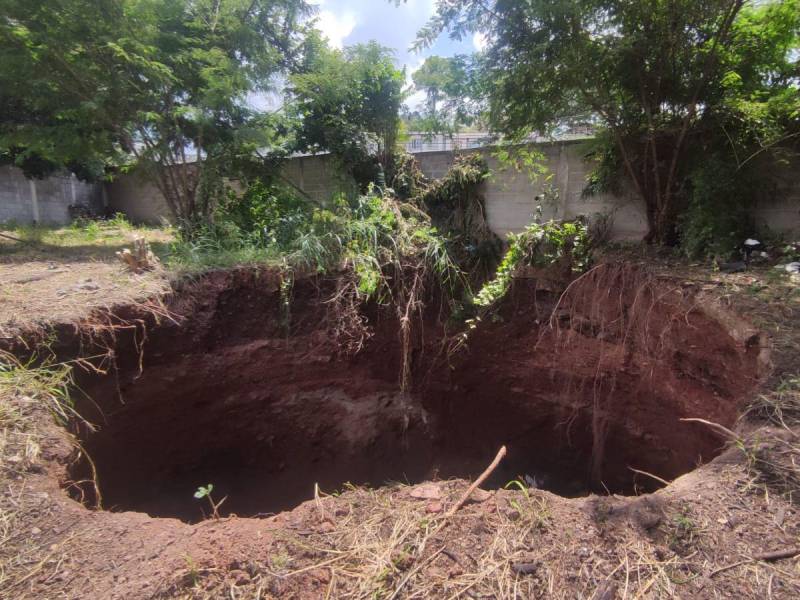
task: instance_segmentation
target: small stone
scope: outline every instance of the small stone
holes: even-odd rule
[[[430,501],[426,506],[426,512],[431,513],[439,513],[443,511],[443,506],[442,502],[438,501]]]
[[[236,585],[247,585],[250,581],[250,577],[245,571],[239,570],[235,570],[230,573],[232,579]]]
[[[737,273],[742,272],[746,270],[746,264],[741,261],[734,261],[736,262],[723,263],[719,264],[719,271],[727,273]]]
[[[539,567],[537,563],[532,562],[530,563],[515,563],[511,566],[515,572],[525,575],[535,573]]]
[[[441,498],[441,489],[438,485],[429,483],[419,485],[413,488],[409,493],[412,498],[428,500],[437,500]]]
[[[478,488],[473,491],[473,492],[468,499],[467,502],[472,503],[480,503],[484,502],[492,497],[492,493],[482,489]]]
[[[38,535],[42,533],[41,529],[37,527],[33,527],[31,530],[31,534],[34,535]]]
[[[317,529],[318,532],[323,533],[329,533],[333,532],[336,528],[334,524],[327,520],[323,521]]]

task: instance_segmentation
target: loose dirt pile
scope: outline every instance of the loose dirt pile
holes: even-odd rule
[[[47,547],[39,568],[14,584],[15,595],[82,597],[529,597],[591,597],[600,586],[615,587],[622,597],[713,597],[734,589],[743,572],[737,567],[715,573],[742,544],[754,551],[789,546],[799,533],[790,503],[759,512],[759,495],[734,492],[747,483],[742,453],[733,449],[721,456],[727,441],[720,430],[690,419],[703,419],[731,429],[768,367],[766,341],[758,332],[685,283],[649,277],[634,267],[603,265],[582,276],[562,295],[540,288],[536,280],[518,280],[503,305],[471,331],[457,352],[432,310],[413,345],[414,384],[404,393],[397,391],[401,364],[396,321],[378,306],[364,309],[374,334],[360,353],[344,356],[329,335],[327,293],[336,281],[316,278],[297,279],[288,306],[278,275],[250,270],[215,273],[177,290],[167,304],[171,318],[124,306],[114,310],[115,330],[61,332],[57,353],[63,356],[90,355],[109,348],[114,360],[101,363],[105,372],[85,371],[78,378],[76,448],[41,414],[46,436],[41,459],[11,487],[14,502],[25,506],[31,556]],[[475,478],[502,445],[510,452],[481,493],[449,520],[442,516],[467,486],[457,478]],[[202,520],[210,505],[193,492],[211,482],[224,520]],[[771,573],[768,586],[774,597],[790,597],[796,580]],[[654,494],[645,494],[707,462],[715,461]],[[772,509],[784,511],[776,530]]]

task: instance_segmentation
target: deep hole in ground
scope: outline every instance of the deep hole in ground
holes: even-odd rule
[[[375,307],[366,311],[375,332],[361,352],[348,358],[339,355],[326,323],[325,289],[332,282],[304,278],[294,284],[289,330],[275,275],[246,271],[213,274],[177,293],[169,308],[186,317],[179,325],[165,319],[147,325],[147,342],[142,344],[142,327],[117,333],[115,367],[105,375],[83,375],[77,409],[97,430],[74,424],[83,449],[68,469],[65,485],[72,496],[92,506],[98,500],[90,483],[93,463],[104,509],[197,521],[208,506],[192,496],[199,485],[214,484],[214,498],[227,497],[220,513],[252,517],[287,510],[313,497],[315,483],[324,493],[342,489],[347,482],[377,486],[390,481],[412,482],[479,475],[503,443],[509,455],[486,485],[496,488],[520,477],[566,497],[596,492],[631,494],[654,490],[660,484],[632,468],[669,480],[716,456],[724,442],[707,427],[679,420],[696,416],[731,427],[741,399],[756,384],[763,360],[760,336],[734,335],[679,286],[643,279],[630,270],[608,267],[573,287],[566,302],[534,280],[519,280],[500,309],[472,333],[464,350],[448,357],[433,316],[414,345],[415,385],[409,393],[398,392],[399,349],[396,322]]]

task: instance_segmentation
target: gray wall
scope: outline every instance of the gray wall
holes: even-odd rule
[[[29,224],[36,222],[43,224],[67,224],[70,220],[68,205],[85,205],[96,211],[103,209],[102,188],[100,184],[87,184],[78,180],[73,175],[54,176],[41,180],[27,179],[19,168],[9,166],[0,167],[0,223],[13,222],[20,224]]]
[[[532,180],[528,173],[516,171],[512,168],[501,165],[489,149],[476,150],[486,158],[492,175],[483,186],[483,191],[489,224],[493,231],[502,237],[511,232],[518,232],[531,222],[536,206],[542,203],[535,198],[541,196],[547,184],[552,185],[558,190],[559,202],[555,205],[542,205],[544,218],[566,219],[597,213],[613,213],[615,237],[619,239],[641,239],[646,232],[646,215],[640,202],[632,195],[617,197],[609,195],[599,195],[584,200],[581,195],[589,167],[582,158],[581,143],[562,142],[536,145],[545,156],[547,165],[552,175],[548,182],[542,177]],[[456,156],[451,152],[432,152],[415,155],[424,173],[431,178],[441,178],[447,171]]]
[[[107,188],[109,209],[111,213],[122,212],[133,222],[153,225],[157,225],[171,216],[167,205],[161,193],[153,182],[147,179],[145,175],[140,172],[135,171],[116,178]]]
[[[543,206],[545,218],[570,218],[580,215],[613,214],[613,234],[616,239],[640,240],[646,232],[646,215],[641,201],[630,191],[621,196],[599,195],[584,199],[581,195],[590,166],[583,159],[583,141],[566,141],[535,145],[544,154],[552,176],[550,181],[560,192],[557,206]],[[542,193],[545,181],[533,181],[524,173],[502,168],[489,149],[470,151],[483,153],[493,174],[483,187],[489,225],[500,236],[520,231],[530,222],[537,204],[536,197]],[[800,233],[800,162],[784,167],[772,174],[775,185],[756,206],[754,216],[759,226],[767,226],[775,232]],[[157,223],[169,214],[157,188],[138,175],[127,175],[120,178],[109,187],[110,210],[124,212],[137,222]],[[289,160],[284,168],[284,176],[318,202],[326,202],[343,185],[336,175],[330,157],[322,155],[298,157]],[[434,179],[443,176],[455,158],[453,151],[415,153],[423,173]]]

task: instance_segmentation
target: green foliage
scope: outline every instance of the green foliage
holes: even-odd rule
[[[179,230],[177,239],[169,245],[167,263],[171,271],[181,274],[188,273],[199,273],[214,269],[246,265],[269,264],[280,265],[280,258],[273,248],[264,245],[257,234],[249,234],[241,229],[234,221],[225,219],[211,224],[200,225],[189,230]]]
[[[135,161],[154,178],[176,218],[191,222],[198,213],[207,218],[214,210],[216,181],[250,168],[261,148],[281,150],[281,118],[251,109],[247,95],[267,89],[273,76],[294,68],[306,30],[301,21],[311,10],[304,0],[123,0],[48,0],[33,3],[22,0],[3,0],[0,26],[0,104],[4,117],[0,127],[0,154],[24,168],[36,163],[28,174],[43,174],[39,163],[102,176],[106,164],[128,166]],[[194,170],[178,168],[197,158]]]
[[[244,232],[251,234],[265,246],[273,246],[279,249],[286,248],[310,222],[312,207],[309,201],[288,188],[277,185],[270,185],[260,180],[254,180],[241,197],[233,196],[228,198],[225,205],[220,211],[224,218],[230,219]]]
[[[199,486],[197,490],[196,490],[194,494],[194,498],[201,499],[210,496],[213,489],[213,484],[209,484],[206,486]]]
[[[73,401],[70,395],[70,389],[73,384],[73,363],[57,362],[49,351],[24,361],[4,350],[0,350],[0,426],[5,427],[24,424],[16,420],[25,418],[24,414],[15,411],[10,402],[11,396],[26,396],[32,401],[43,404],[51,413],[59,424],[65,425],[73,418],[81,420],[80,415],[75,411]]]
[[[622,178],[623,170],[622,159],[613,139],[608,132],[601,132],[595,139],[588,143],[588,148],[583,158],[592,166],[586,176],[586,183],[581,193],[582,198],[586,199],[592,196],[603,194],[622,195]]]
[[[216,519],[220,519],[219,508],[225,501],[227,497],[223,497],[220,501],[216,502],[211,495],[214,487],[210,482],[207,486],[199,486],[194,494],[194,498],[200,500],[204,498],[207,499],[212,512],[212,518]]]
[[[452,133],[458,130],[460,126],[471,124],[474,116],[470,104],[472,93],[472,62],[469,57],[461,55],[451,57],[429,56],[411,76],[416,90],[424,92],[426,97],[424,112],[416,124],[417,130],[433,134],[440,133]]]
[[[489,228],[485,212],[484,200],[477,187],[489,177],[488,165],[480,153],[470,153],[456,156],[455,160],[444,177],[429,183],[419,195],[420,200],[430,215],[434,224],[450,238],[453,255],[462,267],[476,279],[484,279],[492,273],[498,262],[502,251],[502,242]]]
[[[400,106],[403,98],[404,73],[394,66],[392,51],[373,42],[337,50],[318,46],[301,73],[294,74],[289,81],[289,111],[296,116],[299,124],[296,143],[297,149],[304,152],[329,151],[338,162],[338,166],[359,185],[363,193],[370,183],[377,182],[380,171],[388,170],[398,135]]]
[[[629,2],[618,0],[550,0],[531,2],[485,2],[481,0],[438,0],[435,15],[418,36],[419,45],[429,45],[446,30],[456,40],[479,31],[488,42],[478,64],[479,89],[488,103],[488,119],[493,129],[516,141],[533,132],[550,132],[577,115],[589,115],[608,133],[598,169],[589,181],[591,191],[609,190],[615,170],[622,169],[647,208],[650,241],[674,242],[676,220],[686,206],[686,183],[694,166],[700,141],[726,140],[728,155],[739,167],[756,155],[797,141],[799,100],[797,82],[800,0],[748,4],[743,0]]]
[[[480,153],[470,153],[456,156],[453,164],[448,170],[444,177],[431,183],[421,197],[426,206],[433,208],[453,209],[457,207],[464,194],[487,179],[489,175],[489,170],[486,161]]]
[[[524,173],[532,183],[536,183],[544,179],[547,183],[552,178],[552,174],[547,165],[548,160],[545,154],[537,148],[529,145],[511,144],[503,144],[496,147],[493,154],[498,161],[502,169],[512,169],[519,173]]]
[[[578,221],[562,222],[550,221],[542,224],[533,223],[526,227],[521,233],[508,235],[509,247],[498,268],[494,278],[485,284],[474,299],[475,306],[487,308],[497,303],[509,291],[515,272],[522,266],[547,267],[563,259],[569,260],[571,271],[578,273],[583,272],[588,266],[590,258],[587,229],[586,225]]]
[[[758,180],[754,174],[738,170],[735,165],[712,155],[707,161],[698,165],[690,175],[690,199],[689,204],[679,223],[681,249],[690,258],[719,258],[725,260],[739,256],[737,252],[746,238],[755,234],[750,209],[753,199],[758,197]]]
[[[310,229],[301,233],[295,240],[287,257],[289,264],[301,268],[322,271],[349,265],[356,276],[358,293],[364,297],[385,300],[391,295],[393,272],[401,271],[406,263],[419,261],[427,265],[443,285],[453,284],[460,276],[460,271],[448,254],[445,241],[431,225],[429,217],[412,205],[373,193],[359,197],[350,204],[342,197],[329,209],[317,209],[312,213]]]

